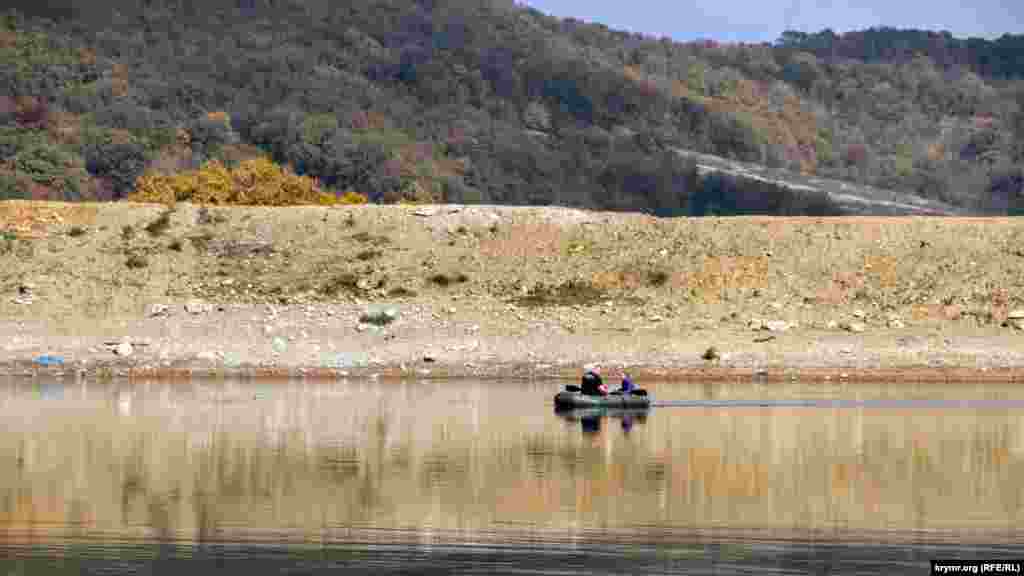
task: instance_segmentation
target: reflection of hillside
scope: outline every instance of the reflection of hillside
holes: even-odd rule
[[[628,434],[612,424],[591,435],[551,414],[547,386],[454,383],[280,385],[273,389],[182,385],[116,390],[98,387],[66,390],[62,397],[47,400],[12,392],[0,407],[7,431],[0,439],[0,460],[20,463],[17,473],[0,476],[0,524],[12,529],[83,521],[95,529],[204,537],[216,529],[293,528],[309,533],[337,525],[426,526],[437,528],[481,528],[509,522],[558,527],[653,525],[676,526],[910,528],[1015,526],[1022,499],[1018,479],[1024,471],[1024,415],[1015,412],[956,410],[658,409]],[[956,397],[956,386],[943,388]]]

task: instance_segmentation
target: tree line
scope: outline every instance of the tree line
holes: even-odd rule
[[[942,59],[922,48],[929,34],[884,31],[837,37],[788,33],[774,44],[675,43],[547,15],[505,0],[359,0],[343,3],[326,0],[115,0],[101,9],[69,1],[18,4],[0,20],[0,134],[0,195],[114,200],[130,194],[143,173],[193,170],[214,159],[229,167],[263,155],[337,194],[356,193],[376,202],[421,201],[558,205],[667,214],[837,212],[825,197],[810,198],[767,184],[698,176],[695,165],[673,152],[680,148],[910,192],[984,212],[1011,213],[1022,207],[1021,169],[1024,158],[1024,90],[1016,68],[982,57],[977,40],[946,44],[969,54]],[[910,52],[885,49],[877,34],[911,46]],[[1009,38],[982,46],[998,55]]]

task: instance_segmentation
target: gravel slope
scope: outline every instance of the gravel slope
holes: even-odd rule
[[[160,376],[193,371],[370,375],[389,377],[482,376],[577,377],[583,363],[625,366],[644,378],[927,379],[1017,380],[1024,371],[1024,336],[1013,313],[1024,306],[1024,251],[1018,248],[1024,226],[1016,219],[922,218],[720,218],[659,220],[645,215],[600,213],[556,208],[475,206],[233,207],[164,206],[137,204],[71,204],[7,201],[0,210],[0,367],[9,374],[49,371]]]

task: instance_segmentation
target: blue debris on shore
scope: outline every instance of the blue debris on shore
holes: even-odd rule
[[[37,365],[46,366],[62,366],[64,363],[64,358],[60,356],[48,355],[44,355],[37,357],[34,361]]]

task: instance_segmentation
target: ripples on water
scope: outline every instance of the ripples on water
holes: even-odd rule
[[[877,573],[900,566],[920,573],[934,557],[1022,557],[1021,548],[982,549],[981,543],[1015,544],[1024,487],[1024,392],[1007,386],[733,385],[645,385],[666,405],[645,412],[554,413],[550,404],[557,384],[482,382],[239,382],[123,383],[12,381],[0,381],[0,464],[0,574],[213,572],[225,566],[258,573],[346,568],[346,572],[529,573]]]

